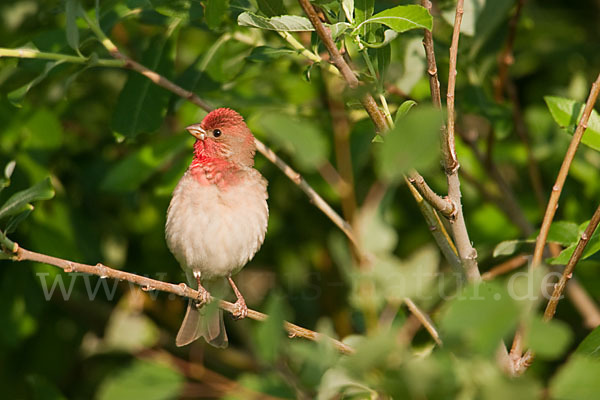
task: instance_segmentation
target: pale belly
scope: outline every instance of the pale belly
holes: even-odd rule
[[[167,245],[186,273],[193,271],[200,272],[202,280],[228,276],[237,272],[251,259],[261,246],[267,230],[268,214],[266,182],[257,171],[252,170],[246,179],[225,189],[221,189],[215,185],[202,185],[188,172],[183,176],[175,190],[167,213],[166,234]]]

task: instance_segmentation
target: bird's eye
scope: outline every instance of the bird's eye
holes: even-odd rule
[[[213,130],[213,135],[215,138],[220,137],[222,133],[221,130],[217,129]]]

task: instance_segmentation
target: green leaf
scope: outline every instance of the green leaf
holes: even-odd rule
[[[572,332],[567,324],[558,320],[551,320],[545,323],[540,316],[535,316],[529,321],[526,341],[528,345],[540,358],[547,359],[556,359],[564,354],[573,338]]]
[[[66,35],[69,46],[78,52],[79,50],[79,33],[78,28],[76,23],[79,13],[80,6],[77,0],[66,0]]]
[[[355,0],[355,24],[362,25],[358,32],[361,36],[365,37],[367,32],[369,28],[368,24],[361,24],[368,19],[373,15],[374,7],[374,0]]]
[[[399,33],[404,32],[408,30],[422,28],[430,30],[432,29],[433,20],[432,17],[424,7],[416,5],[408,5],[404,6],[399,6],[385,10],[365,20],[357,26],[356,31],[365,24],[377,23],[385,25]]]
[[[286,334],[283,325],[285,318],[285,311],[283,303],[284,297],[280,294],[274,294],[269,297],[266,306],[266,312],[269,316],[265,323],[257,324],[255,337],[257,344],[257,352],[264,361],[272,363],[277,359],[280,353],[280,348],[285,338]]]
[[[383,41],[378,43],[372,43],[366,42],[361,40],[361,44],[362,42],[366,47],[378,49],[388,45],[392,41],[397,38],[398,34],[397,32],[391,29],[388,29],[383,32],[384,37]]]
[[[16,227],[24,220],[25,220],[34,209],[33,205],[29,204],[26,204],[23,211],[21,213],[14,215],[9,218],[8,222],[4,231],[4,234],[7,235],[15,231]]]
[[[594,234],[593,234],[584,250],[580,260],[584,260],[592,256],[600,251],[600,232],[597,228]],[[560,265],[567,264],[574,252],[576,247],[579,240],[579,236],[576,241],[571,245],[563,250],[557,257],[550,259],[550,264],[558,264]]]
[[[16,165],[16,162],[17,161],[13,160],[9,162],[5,165],[4,172],[4,177],[0,177],[0,192],[1,192],[7,187],[10,185],[10,179]]]
[[[185,381],[184,377],[180,373],[169,366],[161,363],[135,360],[128,366],[117,371],[102,382],[99,388],[97,398],[100,400],[142,398],[146,400],[154,400],[171,399],[180,397]]]
[[[543,97],[552,116],[558,125],[564,128],[568,128],[566,132],[573,134],[578,123],[583,113],[585,105],[586,104],[565,98],[550,96]],[[600,115],[593,109],[588,122],[587,128],[582,138],[581,142],[595,150],[600,151]]]
[[[589,334],[586,337],[579,345],[576,350],[576,353],[582,355],[596,359],[600,359],[600,326],[597,327]]]
[[[600,363],[600,359],[594,359],[575,354],[562,366],[554,377],[550,380],[550,394],[552,399],[569,400],[596,399],[600,390]]]
[[[254,48],[250,54],[247,59],[251,61],[260,62],[271,61],[279,58],[284,55],[295,54],[297,53],[295,51],[287,48],[275,48],[267,46],[259,46]]]
[[[158,86],[144,76],[134,71],[130,71],[128,79],[117,100],[112,122],[112,129],[119,134],[131,138],[142,132],[152,132],[159,128],[164,118],[170,92]],[[164,37],[157,37],[152,40],[142,57],[142,64],[166,77],[171,76],[172,64],[170,49],[170,42]]]
[[[189,137],[182,135],[159,141],[150,145],[146,145],[132,153],[114,165],[108,172],[100,184],[101,189],[106,191],[118,193],[132,191],[137,189],[161,167],[171,160],[176,154],[184,149]]]
[[[547,241],[550,242],[555,242],[560,244],[564,246],[568,246],[575,243],[579,240],[579,235],[578,226],[576,223],[567,221],[557,221],[552,223],[549,231]]]
[[[0,207],[0,219],[9,216],[23,212],[27,207],[28,203],[33,201],[51,199],[54,195],[54,191],[50,182],[50,178],[43,179],[44,180],[29,188],[14,194]]]
[[[413,107],[417,104],[414,100],[406,100],[401,104],[396,112],[394,122],[396,124],[400,123],[399,122],[410,110]]]
[[[290,15],[286,15],[269,18],[262,17],[249,12],[243,12],[238,17],[238,24],[241,26],[245,26],[269,30],[282,31],[313,31],[314,29],[309,19],[304,17]]]
[[[45,377],[37,374],[35,375],[30,375],[26,377],[26,381],[28,385],[32,390],[32,400],[65,400],[67,399],[52,382]]]
[[[382,179],[389,180],[400,180],[409,168],[424,169],[430,168],[437,165],[439,153],[439,133],[443,122],[441,111],[429,105],[421,105],[399,121],[397,125],[384,137],[384,143],[375,145],[377,160],[377,172]]]
[[[262,13],[268,17],[278,16],[286,14],[287,12],[282,0],[258,0],[257,2],[258,8]]]
[[[337,23],[332,25],[328,25],[329,29],[330,29],[332,38],[334,41],[336,40],[342,35],[348,31],[351,27],[351,25],[345,22],[339,22]]]
[[[354,10],[354,0],[342,0],[341,2],[342,4],[342,8],[348,22],[353,23],[354,17],[353,18]]]
[[[534,244],[536,240],[532,240],[526,239],[528,240],[508,240],[500,242],[493,250],[493,257],[505,256],[514,254],[518,250],[522,247],[527,244]]]
[[[48,73],[53,69],[63,63],[61,59],[60,61],[48,62],[45,66],[43,71],[33,80],[17,89],[10,92],[6,95],[8,100],[16,107],[21,107],[23,100],[25,96],[32,88],[38,84],[47,77]]]
[[[209,28],[213,30],[217,29],[220,25],[224,18],[227,13],[229,6],[229,0],[206,0],[205,14],[206,22]]]
[[[458,293],[457,297],[447,303],[440,322],[440,328],[447,345],[465,347],[483,355],[491,356],[495,351],[501,339],[515,327],[519,318],[519,308],[504,286],[494,282],[485,282],[481,283],[471,284]]]
[[[271,113],[262,117],[260,122],[270,138],[282,147],[293,156],[295,161],[302,170],[309,171],[314,171],[326,161],[329,155],[329,146],[324,134],[321,131],[318,126],[305,119],[298,119],[279,113]]]

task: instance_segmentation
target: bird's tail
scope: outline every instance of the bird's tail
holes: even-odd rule
[[[195,305],[193,301],[189,301],[184,319],[177,335],[176,340],[176,345],[180,347],[191,343],[200,337],[204,337],[207,342],[213,346],[221,348],[227,347],[228,343],[228,339],[224,324],[223,313],[221,309],[210,304],[199,309]]]

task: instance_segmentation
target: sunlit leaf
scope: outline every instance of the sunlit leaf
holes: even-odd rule
[[[9,219],[5,229],[4,230],[4,234],[8,235],[16,230],[17,226],[29,216],[34,209],[34,207],[30,204],[26,204],[24,207],[24,211],[16,215],[12,215]]]
[[[556,123],[562,127],[567,129],[568,133],[573,134],[578,123],[583,113],[584,107],[584,103],[565,98],[550,96],[546,96],[544,99]],[[592,110],[587,126],[582,138],[581,142],[594,149],[600,151],[600,117],[596,111]]]
[[[406,100],[401,104],[396,112],[394,120],[396,125],[408,112],[409,112],[411,108],[415,106],[417,103],[413,100]]]
[[[531,240],[508,240],[500,242],[493,250],[493,257],[506,256],[514,254],[517,250],[521,249],[525,245],[530,244],[534,244],[536,240]]]
[[[282,31],[312,31],[315,29],[308,18],[291,15],[286,15],[267,18],[248,12],[243,12],[238,17],[238,24],[241,26],[245,26],[269,30]]]
[[[424,7],[416,5],[407,5],[405,6],[399,6],[385,10],[363,21],[357,26],[357,30],[365,24],[377,23],[385,25],[397,32],[403,32],[408,30],[422,28],[430,30],[432,29],[433,20],[432,17]]]

